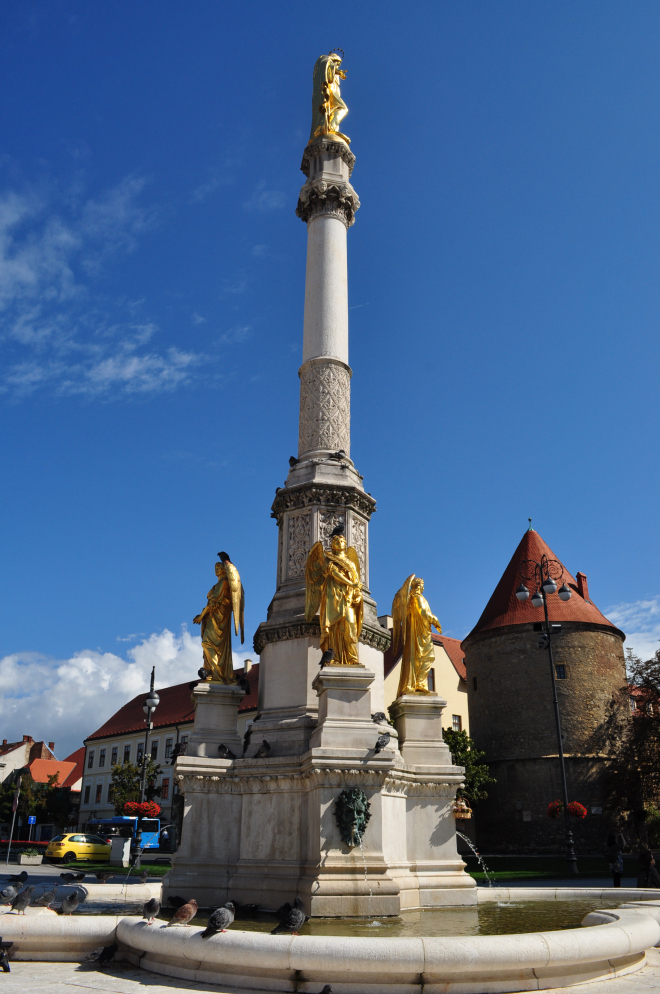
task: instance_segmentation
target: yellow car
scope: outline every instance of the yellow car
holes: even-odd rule
[[[46,850],[45,856],[47,861],[61,861],[66,863],[78,860],[89,860],[95,862],[109,861],[110,857],[111,846],[101,837],[89,834],[76,833],[58,835],[51,840]]]

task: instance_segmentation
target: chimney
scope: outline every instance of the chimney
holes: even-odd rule
[[[53,742],[49,742],[48,745],[49,750],[52,752],[54,752],[55,743]]]
[[[32,741],[32,740],[31,736],[27,735],[23,735],[23,742],[28,742]]]
[[[246,674],[251,670],[252,666],[252,660],[248,659],[244,659],[244,666],[243,670],[244,674]]]
[[[587,576],[582,572],[578,572],[576,576],[578,592],[584,600],[589,600],[589,593],[588,589]]]
[[[8,740],[5,738],[4,740],[3,738],[2,746],[4,747],[8,744]]]

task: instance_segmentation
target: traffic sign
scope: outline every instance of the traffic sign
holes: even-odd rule
[[[28,825],[32,825],[36,824],[36,816],[32,815],[31,814],[28,818]]]

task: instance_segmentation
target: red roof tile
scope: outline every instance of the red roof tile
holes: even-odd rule
[[[434,643],[442,645],[450,659],[457,673],[462,680],[466,681],[467,677],[463,651],[461,647],[461,640],[434,633],[432,633],[432,639]]]
[[[192,691],[199,681],[196,680],[164,688],[158,688],[160,702],[153,715],[154,729],[192,722],[194,718],[194,709],[191,698]],[[147,693],[146,691],[138,695],[120,709],[96,731],[87,737],[86,741],[118,735],[124,735],[145,730],[145,716],[143,708]],[[254,664],[247,675],[250,686],[250,693],[245,696],[239,706],[239,712],[257,708],[259,664]]]
[[[43,783],[47,783],[49,777],[58,774],[58,786],[63,786],[70,775],[75,769],[75,764],[70,762],[54,760],[35,759],[29,765],[30,775],[35,782]]]
[[[525,601],[519,601],[514,593],[521,582],[520,567],[524,560],[539,561],[544,554],[550,559],[557,558],[537,532],[531,529],[526,531],[476,625],[466,638],[480,632],[510,625],[526,624],[542,621],[544,616],[542,608],[535,608],[531,602],[531,596]],[[563,580],[572,589],[572,597],[567,601],[563,601],[555,594],[548,597],[548,618],[554,622],[579,622],[609,626],[613,631],[620,632],[599,610],[589,597],[584,574],[578,576],[584,579],[579,584],[564,566]],[[532,594],[535,589],[533,582],[524,581]]]
[[[66,787],[72,787],[82,776],[84,772],[85,746],[81,747],[64,760],[68,763],[74,763],[74,769],[68,776],[62,785]]]

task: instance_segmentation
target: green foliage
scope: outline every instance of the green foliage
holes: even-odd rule
[[[116,814],[122,815],[125,802],[131,801],[140,801],[141,766],[128,762],[126,763],[113,765],[111,772],[111,794]],[[161,788],[156,786],[156,780],[161,770],[160,765],[156,764],[152,758],[148,757],[146,768],[146,800],[152,800],[156,797],[161,795]]]
[[[652,804],[648,804],[646,809],[646,818],[645,820],[649,847],[655,849],[660,848],[660,811],[656,805]]]
[[[457,797],[463,797],[473,806],[480,800],[485,799],[488,795],[485,788],[496,782],[489,772],[488,767],[483,761],[485,753],[476,749],[473,741],[465,731],[456,731],[447,727],[443,732],[443,738],[449,747],[454,765],[465,767],[465,783],[457,792]]]
[[[37,823],[52,822],[60,828],[69,825],[69,817],[74,807],[69,788],[58,786],[58,774],[49,777],[47,784],[35,782],[28,774],[23,773],[17,810],[17,816],[23,818],[24,830],[28,815],[36,815]],[[0,821],[11,823],[13,815],[12,805],[16,789],[16,782],[8,780],[0,785]]]

